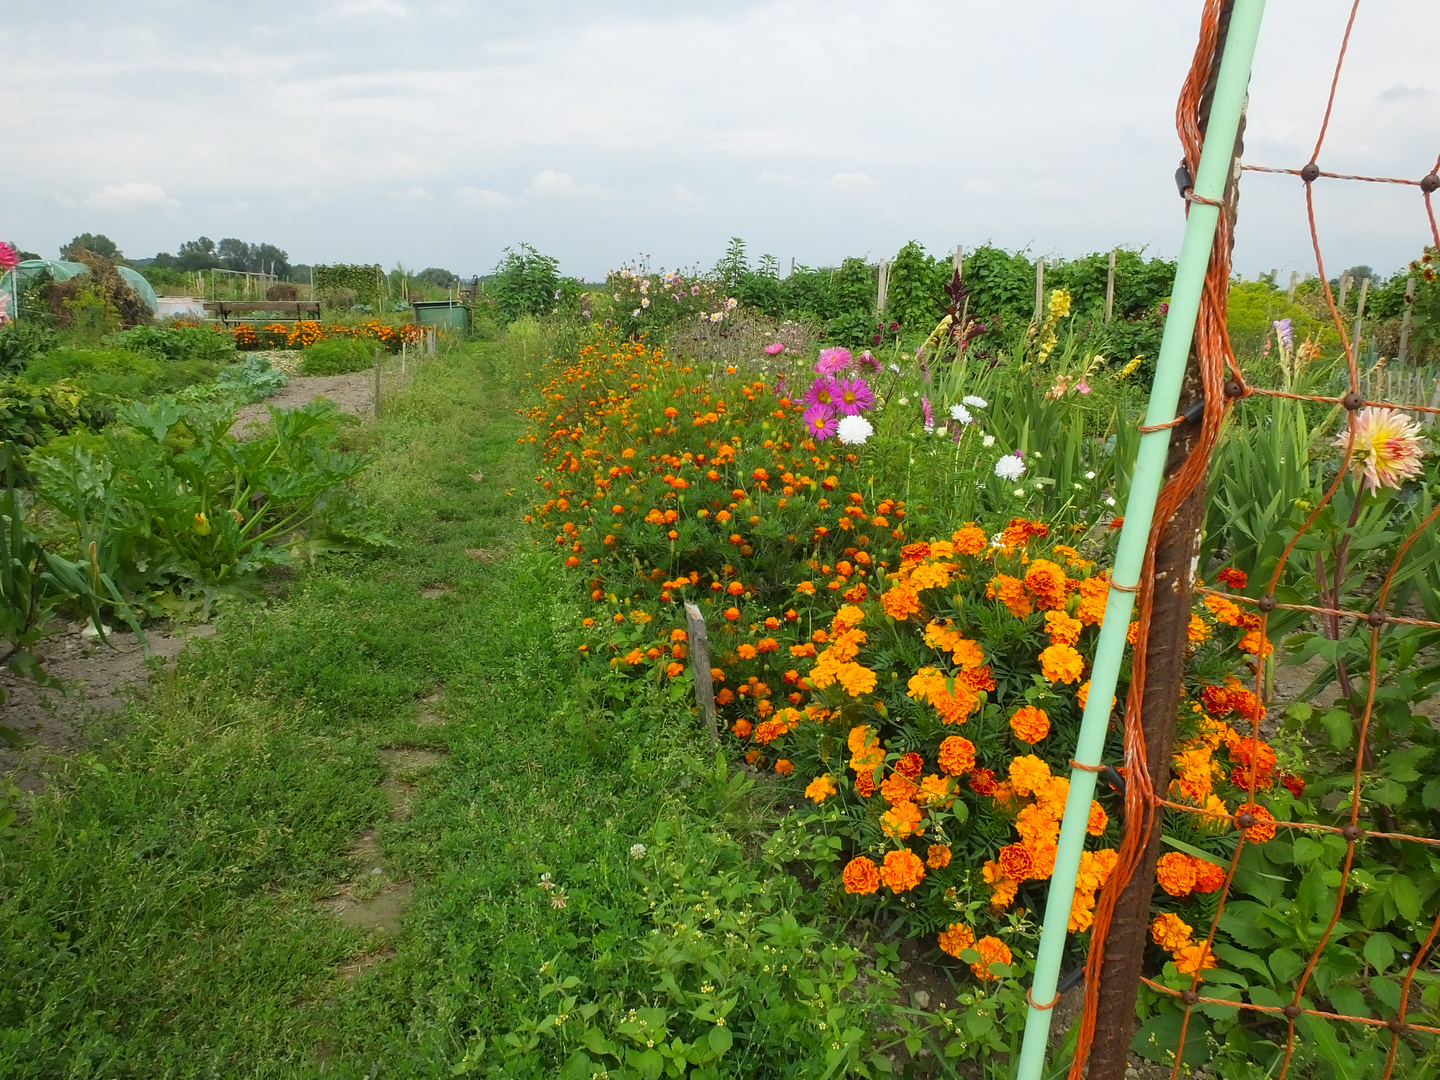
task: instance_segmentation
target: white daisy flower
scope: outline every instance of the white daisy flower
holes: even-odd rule
[[[838,422],[836,434],[840,443],[847,445],[863,445],[873,433],[873,425],[866,419],[860,415],[843,416]]]
[[[1021,459],[1012,454],[1001,457],[994,466],[994,475],[1003,480],[1013,482],[1019,479],[1025,472],[1025,465]]]

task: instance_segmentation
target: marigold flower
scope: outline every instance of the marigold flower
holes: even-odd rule
[[[1225,567],[1218,571],[1216,575],[1217,580],[1235,589],[1243,589],[1247,587],[1248,579],[1245,572],[1231,567]]]
[[[778,759],[775,765],[775,771],[781,775],[788,775],[794,771],[794,766],[792,762],[787,759]]]
[[[805,796],[818,804],[823,802],[826,798],[837,793],[837,787],[831,776],[827,773],[813,779],[807,786],[805,790]]]
[[[1032,598],[1021,580],[1005,574],[996,574],[987,585],[986,597],[990,599],[999,599],[1016,619],[1029,617],[1034,609]]]
[[[993,796],[998,788],[994,773],[991,769],[980,767],[982,768],[974,768],[969,783],[972,789],[981,796]]]
[[[1190,944],[1193,928],[1176,914],[1164,913],[1155,918],[1151,927],[1152,940],[1163,949],[1174,952]]]
[[[1242,621],[1242,614],[1240,608],[1232,601],[1225,597],[1210,595],[1205,595],[1202,600],[1204,607],[1221,623],[1231,626],[1240,626]]]
[[[1094,836],[1099,836],[1103,834],[1108,825],[1108,816],[1102,806],[1097,802],[1092,800],[1087,826],[1087,834]]]
[[[1042,675],[1050,682],[1074,683],[1079,681],[1084,665],[1082,656],[1070,645],[1061,644],[1049,646],[1040,653],[1039,658],[1041,665]]]
[[[1062,610],[1049,610],[1045,614],[1046,628],[1052,644],[1062,644],[1073,645],[1077,643],[1084,624],[1077,619],[1072,618]]]
[[[975,768],[975,746],[970,740],[957,736],[949,736],[942,741],[939,748],[938,757],[939,766],[943,772],[951,776],[959,776]]]
[[[732,606],[726,609],[723,613],[724,618],[732,622],[738,620],[741,614],[738,608]]]
[[[952,856],[951,849],[945,844],[932,844],[927,847],[926,865],[931,869],[937,870],[945,868],[950,863]]]
[[[1032,876],[1035,869],[1036,861],[1031,849],[1022,843],[1007,845],[1001,848],[998,854],[998,863],[1001,873],[1006,877],[1018,882],[1027,880]]]
[[[1209,861],[1196,859],[1195,863],[1196,877],[1194,892],[1206,894],[1217,891],[1224,886],[1226,875],[1226,869]]]
[[[1009,779],[1016,793],[1022,796],[1031,795],[1048,787],[1052,777],[1049,764],[1032,754],[1014,758],[1009,766]]]
[[[874,671],[853,662],[841,665],[836,674],[836,679],[849,696],[858,698],[873,691],[877,682],[877,677]]]
[[[897,801],[880,817],[881,830],[887,835],[897,840],[903,840],[912,835],[924,833],[921,824],[922,814],[918,807],[911,801]],[[886,871],[882,870],[882,878]]]
[[[870,737],[871,729],[866,725],[858,725],[851,728],[847,737],[847,747],[853,753],[857,753],[872,741]]]
[[[879,789],[883,798],[892,805],[913,801],[919,790],[918,784],[898,771],[894,771],[882,782]]]
[[[1253,824],[1245,830],[1245,839],[1251,843],[1263,843],[1273,838],[1276,832],[1273,815],[1264,807],[1252,802],[1246,802],[1236,808],[1237,827],[1240,825],[1239,818],[1247,813],[1255,819]]]
[[[992,908],[1003,910],[1013,902],[1018,890],[1018,882],[1004,875],[998,862],[989,859],[982,867],[982,878],[991,889],[990,901]]]
[[[989,541],[984,531],[976,526],[966,526],[954,533],[952,537],[956,554],[971,556],[978,555],[987,549]]]
[[[1068,580],[1063,569],[1057,564],[1047,559],[1037,559],[1032,561],[1026,571],[1024,582],[1035,598],[1036,605],[1042,610],[1064,609],[1068,592]]]
[[[898,585],[881,594],[880,600],[883,609],[887,615],[898,620],[905,620],[911,615],[920,611],[919,597],[917,591],[907,585]]]
[[[1204,970],[1218,967],[1207,946],[1203,943],[1196,943],[1181,947],[1174,955],[1177,969],[1181,974],[1192,975],[1198,974]]]
[[[1010,718],[1009,723],[1016,738],[1023,742],[1031,744],[1037,743],[1048,735],[1050,728],[1050,721],[1045,711],[1037,707],[1026,705],[1018,709]]]
[[[1170,852],[1161,856],[1157,863],[1156,880],[1168,894],[1178,897],[1188,896],[1194,889],[1196,881],[1195,859],[1181,852]]]
[[[940,932],[938,936],[938,943],[941,950],[949,955],[959,959],[962,953],[975,947],[975,937],[974,932],[966,923],[950,923],[946,930]]]
[[[1091,578],[1082,579],[1079,584],[1081,600],[1076,612],[1076,617],[1083,625],[1098,625],[1102,624],[1111,584],[1107,576],[1099,575]]]
[[[993,964],[1009,965],[1013,960],[1011,951],[1002,941],[992,936],[987,936],[978,940],[973,947],[980,955],[980,959],[971,964],[971,971],[977,978],[988,981],[999,978],[989,970]]]
[[[857,774],[854,782],[857,793],[863,797],[867,798],[874,794],[876,787],[872,771],[862,771]]]
[[[918,886],[925,876],[925,869],[922,860],[909,849],[905,848],[888,852],[879,871],[880,878],[884,885],[896,894],[906,891]]]
[[[1252,629],[1245,634],[1236,645],[1240,650],[1260,658],[1268,657],[1273,651],[1273,644],[1257,629]]]
[[[842,879],[847,893],[854,895],[866,895],[875,893],[879,888],[881,881],[879,869],[869,857],[860,856],[851,860],[843,870]]]

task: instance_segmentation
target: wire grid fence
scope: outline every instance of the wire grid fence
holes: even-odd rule
[[[1368,176],[1322,170],[1319,165],[1360,0],[1353,0],[1313,152],[1300,169],[1245,164],[1242,171],[1296,176],[1301,180],[1315,263],[1329,314],[1343,346],[1348,377],[1344,392],[1335,396],[1308,395],[1250,384],[1231,350],[1225,326],[1233,205],[1223,207],[1196,328],[1196,350],[1206,402],[1202,430],[1186,463],[1170,478],[1157,505],[1137,607],[1139,631],[1125,721],[1126,835],[1115,872],[1098,907],[1086,980],[1086,1008],[1070,1076],[1080,1076],[1098,1022],[1098,987],[1115,898],[1140,868],[1147,837],[1165,811],[1217,819],[1238,830],[1238,838],[1203,945],[1210,954],[1246,847],[1276,835],[1329,834],[1345,842],[1332,911],[1319,914],[1324,928],[1293,983],[1289,1003],[1270,1005],[1205,994],[1203,972],[1195,972],[1187,989],[1178,990],[1152,978],[1141,978],[1152,991],[1178,999],[1184,1014],[1171,1077],[1180,1077],[1194,1011],[1207,1005],[1269,1014],[1286,1025],[1278,1077],[1289,1075],[1297,1043],[1297,1020],[1305,1016],[1387,1030],[1389,1046],[1383,1077],[1394,1075],[1401,1042],[1440,1035],[1440,1027],[1410,1020],[1416,979],[1440,933],[1440,910],[1421,939],[1406,943],[1410,959],[1401,981],[1398,1006],[1389,1016],[1352,1015],[1313,1007],[1309,996],[1322,953],[1335,938],[1349,897],[1353,898],[1357,849],[1368,840],[1418,844],[1440,851],[1440,839],[1397,831],[1379,831],[1362,824],[1363,795],[1374,778],[1369,750],[1382,653],[1389,631],[1400,626],[1440,629],[1440,623],[1390,612],[1392,589],[1407,557],[1440,515],[1439,505],[1400,543],[1372,595],[1366,601],[1348,602],[1337,577],[1334,590],[1318,585],[1310,603],[1286,603],[1276,596],[1288,565],[1313,555],[1303,542],[1329,526],[1323,524],[1357,457],[1362,409],[1404,410],[1429,427],[1437,420],[1440,405],[1403,376],[1386,380],[1362,369],[1329,283],[1315,207],[1315,185],[1320,180],[1383,184],[1420,197],[1430,242],[1440,247],[1432,196],[1440,186],[1440,157],[1422,179]],[[1145,648],[1154,584],[1154,556],[1160,532],[1182,502],[1205,482],[1226,409],[1253,394],[1340,406],[1346,413],[1348,429],[1342,466],[1283,553],[1259,596],[1202,587],[1199,592],[1225,599],[1255,613],[1262,639],[1267,641],[1271,613],[1291,610],[1326,622],[1334,637],[1346,619],[1368,636],[1368,664],[1364,686],[1364,706],[1352,709],[1357,747],[1349,779],[1348,821],[1336,825],[1273,819],[1257,804],[1259,754],[1252,754],[1245,785],[1248,800],[1233,816],[1171,800],[1151,787],[1139,712],[1144,680]],[[1206,0],[1199,45],[1177,109],[1177,123],[1190,175],[1198,168],[1203,124],[1201,97],[1222,45],[1228,10],[1224,0]],[[1260,740],[1264,708],[1250,717],[1252,747]],[[1265,703],[1263,665],[1256,662],[1255,695]],[[1384,391],[1403,386],[1399,401],[1385,399]]]

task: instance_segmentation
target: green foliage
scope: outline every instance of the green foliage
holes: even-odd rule
[[[313,266],[313,280],[316,296],[329,298],[328,302],[335,303],[340,294],[354,293],[354,303],[376,307],[380,301],[380,291],[383,273],[379,264],[331,264]]]
[[[105,235],[86,232],[74,237],[71,241],[60,248],[59,255],[62,260],[73,260],[78,252],[86,251],[113,261],[122,258],[122,254],[115,242]]]
[[[221,394],[243,404],[258,402],[274,395],[288,383],[289,377],[285,372],[273,367],[267,360],[252,355],[246,357],[243,363],[226,368],[219,373],[216,384]]]
[[[321,341],[304,350],[297,372],[302,375],[337,375],[366,370],[374,365],[374,346],[367,342],[351,339],[336,338]]]
[[[39,321],[27,319],[23,321],[12,321],[0,327],[0,376],[17,374],[33,361],[55,346],[57,340],[53,331]]]
[[[214,363],[227,363],[232,359],[235,349],[233,338],[214,326],[140,326],[110,335],[106,343],[163,361],[199,360]]]
[[[176,391],[213,380],[220,370],[219,365],[208,360],[190,359],[162,362],[147,355],[121,348],[96,348],[62,347],[53,350],[30,364],[25,373],[26,381],[44,385],[67,381],[85,394],[100,399],[91,406],[122,400],[127,400]]]
[[[57,435],[85,427],[100,428],[109,420],[109,413],[104,403],[96,400],[68,380],[46,385],[37,385],[21,377],[0,380],[0,442],[18,444],[25,447],[38,447]]]
[[[721,282],[712,276],[690,276],[678,271],[661,273],[652,270],[643,259],[638,265],[624,266],[608,275],[605,285],[606,295],[612,304],[612,322],[631,337],[643,334],[662,342],[673,330],[691,331],[698,326],[703,332],[724,323],[737,306],[737,300],[726,295]]]
[[[575,279],[560,276],[558,259],[538,252],[528,243],[521,242],[518,251],[507,247],[501,260],[487,281],[488,293],[507,322],[525,315],[539,316],[560,311],[574,311],[580,308],[583,289]]]
[[[901,333],[929,332],[939,321],[945,307],[944,287],[951,279],[953,270],[950,261],[927,256],[919,243],[912,240],[902,247],[890,264],[885,315],[886,319],[899,321]]]
[[[97,343],[106,336],[120,330],[121,318],[118,308],[97,290],[89,287],[81,287],[71,296],[64,299],[62,304],[67,314],[66,323],[75,336],[82,341]]]
[[[67,542],[79,551],[94,550],[98,566],[127,593],[164,608],[197,602],[204,608],[218,589],[251,585],[262,569],[291,559],[297,551],[308,553],[380,542],[346,485],[368,464],[365,456],[336,449],[339,415],[324,401],[293,410],[271,409],[272,427],[260,437],[242,442],[230,433],[235,419],[235,404],[188,402],[162,396],[149,403],[123,406],[117,414],[124,423],[107,430],[99,447],[77,440],[54,444],[29,459],[37,496],[67,524]]]

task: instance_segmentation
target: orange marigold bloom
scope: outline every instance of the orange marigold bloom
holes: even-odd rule
[[[1084,625],[1098,625],[1102,623],[1110,586],[1108,576],[1099,575],[1081,580],[1079,587],[1081,600],[1076,612],[1077,619]]]
[[[810,781],[805,791],[805,796],[818,804],[830,796],[836,794],[838,789],[829,774],[824,774]]]
[[[1227,873],[1226,869],[1207,860],[1196,859],[1196,879],[1194,891],[1198,893],[1212,893],[1223,887]]]
[[[1048,787],[1052,777],[1049,765],[1043,760],[1032,754],[1014,758],[1009,766],[1009,777],[1016,793],[1022,796],[1033,794]]]
[[[878,680],[875,672],[859,664],[851,662],[841,665],[836,672],[836,680],[850,697],[860,697],[873,691]]]
[[[952,534],[952,538],[955,551],[959,555],[972,556],[978,555],[987,549],[989,542],[988,538],[983,530],[974,526],[966,526]]]
[[[909,586],[918,592],[932,588],[942,588],[948,585],[951,579],[953,568],[952,564],[941,562],[936,563],[924,563],[914,569],[909,577]]]
[[[1017,892],[1019,883],[1005,876],[1002,871],[998,862],[989,859],[982,868],[982,878],[991,889],[990,905],[996,909],[1004,909],[1013,902]]]
[[[752,659],[757,655],[757,651],[755,647],[748,643],[742,643],[737,647],[736,652],[737,656],[742,659]]]
[[[1052,644],[1062,644],[1073,645],[1077,643],[1084,624],[1077,619],[1071,617],[1062,610],[1049,610],[1045,614],[1046,628]]]
[[[1052,561],[1044,559],[1035,559],[1027,568],[1024,580],[1026,586],[1034,596],[1036,604],[1041,610],[1050,610],[1063,609],[1067,600],[1069,582],[1062,567]]]
[[[887,835],[897,840],[903,840],[911,835],[924,833],[921,823],[922,814],[918,807],[911,801],[900,801],[895,803],[881,817],[881,829]]]
[[[1240,626],[1242,618],[1241,610],[1235,603],[1227,598],[1213,595],[1205,595],[1202,600],[1202,604],[1219,622],[1231,626]]]
[[[1087,826],[1087,834],[1094,836],[1099,836],[1103,834],[1108,825],[1108,816],[1102,806],[1097,802],[1092,800]]]
[[[1260,658],[1269,657],[1273,652],[1273,644],[1257,629],[1251,629],[1243,636],[1236,645],[1240,650]]]
[[[992,964],[1008,965],[1013,961],[1010,949],[996,937],[986,936],[976,941],[974,948],[980,955],[980,959],[971,964],[971,971],[977,978],[988,981],[998,978],[990,969]]]
[[[924,763],[922,756],[912,751],[901,756],[894,766],[896,772],[912,780],[918,780],[923,773]]]
[[[959,959],[962,953],[975,946],[975,938],[973,930],[967,925],[963,923],[951,923],[946,930],[940,932],[938,936],[938,943],[941,950],[949,955]]]
[[[775,765],[775,771],[782,775],[788,775],[794,771],[794,766],[792,762],[787,759],[778,759]]]
[[[857,774],[854,782],[857,793],[863,797],[867,798],[875,793],[876,787],[872,771],[864,771]]]
[[[1191,613],[1187,631],[1187,636],[1189,641],[1196,644],[1203,643],[1210,635],[1210,628],[1199,615]]]
[[[922,806],[939,806],[946,809],[953,804],[954,796],[951,791],[952,781],[948,779],[937,775],[932,774],[925,777],[920,785],[920,790],[917,796],[917,802]]]
[[[898,620],[903,620],[920,611],[919,597],[915,589],[903,584],[894,587],[881,594],[881,605],[886,614]]]
[[[1273,815],[1264,807],[1252,802],[1247,802],[1236,808],[1237,827],[1240,825],[1239,818],[1247,813],[1255,819],[1253,824],[1245,830],[1245,839],[1251,843],[1263,843],[1273,838],[1276,832]]]
[[[926,864],[931,869],[942,869],[950,863],[952,856],[951,848],[943,844],[930,844],[927,850]]]
[[[850,767],[858,773],[871,773],[877,767],[883,764],[885,757],[884,751],[877,743],[867,743],[863,748],[853,754],[849,763]]]
[[[951,776],[959,776],[975,768],[975,745],[967,739],[957,736],[949,736],[943,740],[939,747],[938,760],[941,770]]]
[[[1013,733],[1020,741],[1031,744],[1038,742],[1048,735],[1050,728],[1049,718],[1045,711],[1037,707],[1026,705],[1016,710],[1009,721]]]
[[[1196,881],[1195,858],[1180,852],[1170,852],[1161,856],[1157,863],[1156,878],[1161,887],[1172,896],[1181,897],[1189,895],[1194,889]]]
[[[880,787],[881,794],[887,802],[893,805],[913,801],[919,790],[918,784],[896,770],[884,779]]]
[[[870,737],[871,729],[865,725],[857,725],[850,730],[847,737],[847,747],[852,753],[857,753],[872,741]]]
[[[723,613],[724,618],[730,621],[735,621],[739,619],[741,613],[740,613],[739,609],[732,606],[726,609]]]
[[[922,860],[906,847],[905,849],[888,851],[879,872],[880,878],[884,885],[895,893],[907,891],[917,886],[925,878],[925,869]]]
[[[1027,618],[1034,609],[1032,598],[1021,580],[1006,574],[997,574],[987,583],[986,596],[990,599],[999,599],[1015,618]]]
[[[1036,862],[1033,852],[1024,844],[1011,844],[1001,848],[998,854],[998,863],[1001,873],[1006,877],[1018,882],[1028,880],[1033,874]]]
[[[1151,926],[1152,940],[1163,949],[1174,952],[1190,944],[1193,928],[1176,914],[1165,913],[1156,917]]]
[[[735,722],[731,729],[734,734],[741,738],[745,738],[749,737],[752,731],[752,723],[748,719],[742,718]]]
[[[873,861],[867,857],[861,856],[851,860],[843,870],[842,879],[847,893],[857,895],[866,895],[876,893],[881,882],[879,870]]]
[[[1195,943],[1183,947],[1175,952],[1175,961],[1177,969],[1181,974],[1195,975],[1204,970],[1218,967],[1208,948],[1202,943]]]
[[[1075,683],[1079,681],[1084,665],[1083,658],[1071,645],[1049,645],[1039,656],[1043,676],[1051,682]]]
[[[1216,577],[1220,582],[1237,589],[1243,589],[1247,587],[1248,579],[1245,572],[1235,568],[1226,567],[1217,572]]]

